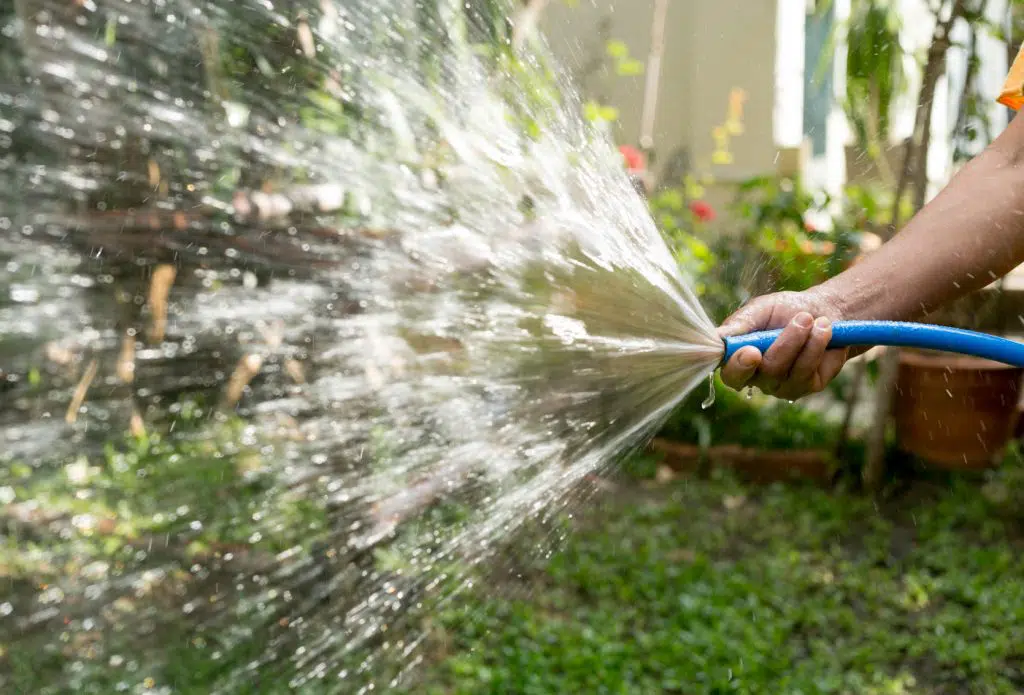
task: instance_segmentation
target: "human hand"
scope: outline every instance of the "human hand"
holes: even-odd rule
[[[727,319],[718,330],[722,337],[736,336],[763,330],[783,329],[779,337],[763,355],[756,347],[748,346],[737,351],[721,371],[722,382],[738,391],[745,387],[757,387],[764,393],[788,400],[793,400],[822,391],[841,370],[850,354],[848,350],[828,350],[827,346],[832,336],[832,322],[842,318],[836,304],[819,292],[813,289],[803,292],[784,292],[757,297],[742,307]]]

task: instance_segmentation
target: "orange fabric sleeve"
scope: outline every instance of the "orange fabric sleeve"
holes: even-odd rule
[[[998,102],[1014,110],[1019,110],[1024,104],[1024,45],[1022,45],[1010,68],[999,97]]]

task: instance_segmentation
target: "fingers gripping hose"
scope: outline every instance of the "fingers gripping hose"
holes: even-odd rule
[[[978,357],[1018,367],[1024,367],[1024,344],[991,335],[949,327],[928,324],[882,321],[850,321],[834,323],[830,348],[841,348],[863,346],[884,346],[928,349]],[[770,347],[783,331],[779,329],[726,338],[723,365],[739,350],[747,346],[753,346],[763,353]]]

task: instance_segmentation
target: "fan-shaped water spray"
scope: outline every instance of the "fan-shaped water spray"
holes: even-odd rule
[[[713,371],[724,347],[623,171],[612,144],[580,118],[580,105],[537,44],[515,53],[499,3],[438,0],[246,0],[17,0],[0,15],[0,391],[0,584],[0,686],[7,692],[41,692],[350,692],[385,686],[416,663],[427,613],[456,594],[478,563],[526,519],[561,508],[591,474],[651,434],[673,406]]]

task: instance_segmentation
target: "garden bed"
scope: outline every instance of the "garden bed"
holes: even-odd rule
[[[768,483],[801,480],[827,485],[833,481],[838,468],[831,453],[825,449],[785,450],[763,450],[735,445],[723,445],[704,448],[694,445],[656,438],[649,447],[673,472],[690,473],[717,468],[731,470],[747,482]]]

